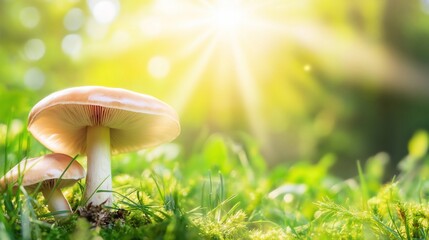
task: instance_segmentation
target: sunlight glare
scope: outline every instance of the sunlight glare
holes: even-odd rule
[[[233,41],[233,50],[234,64],[236,67],[237,82],[239,86],[241,96],[247,116],[251,129],[254,133],[260,140],[263,144],[268,142],[266,127],[263,120],[262,115],[262,108],[260,96],[260,91],[258,91],[257,81],[254,77],[254,75],[247,60],[247,57],[240,45],[239,41]]]
[[[119,12],[120,3],[116,0],[101,0],[97,1],[89,1],[91,10],[94,17],[97,22],[104,24],[108,24],[113,22],[117,16]]]
[[[149,72],[154,78],[159,79],[165,78],[168,74],[170,70],[170,62],[167,58],[160,56],[153,56],[149,61],[148,66],[148,70]]]
[[[215,50],[217,39],[213,39],[203,51],[193,67],[187,72],[183,78],[178,81],[180,84],[177,89],[175,89],[174,93],[172,100],[173,107],[180,113],[185,109],[186,105],[197,87],[202,75],[206,69],[213,54]]]
[[[221,1],[211,9],[211,15],[210,22],[212,26],[219,31],[231,32],[238,30],[241,26],[246,20],[246,13],[241,6],[233,2],[227,1]]]
[[[150,37],[154,37],[158,36],[161,32],[162,25],[161,24],[157,19],[153,18],[145,18],[140,21],[140,26],[139,24],[140,29],[146,36]]]
[[[279,0],[272,0],[265,2],[237,0],[202,0],[185,4],[179,4],[171,0],[154,0],[150,10],[136,23],[145,36],[162,40],[169,39],[174,39],[175,49],[177,49],[173,56],[186,60],[191,59],[189,71],[185,71],[183,77],[177,79],[177,86],[171,96],[174,107],[179,113],[184,111],[188,104],[192,101],[196,94],[208,84],[212,84],[213,95],[226,95],[212,104],[213,108],[226,114],[235,107],[241,108],[245,114],[245,120],[251,130],[258,138],[261,144],[269,145],[267,126],[264,119],[264,104],[261,89],[261,71],[268,71],[272,67],[267,60],[274,47],[285,39],[292,39],[286,35],[294,25],[287,21],[279,20],[279,9],[287,8],[291,12],[298,8]],[[155,78],[164,66],[159,59],[148,64],[148,71]],[[229,101],[233,96],[238,98],[238,103],[232,107]],[[215,74],[211,83],[203,82],[204,79],[211,78],[209,74]],[[305,71],[311,71],[312,66],[309,64],[302,66]],[[260,61],[260,66],[255,67],[255,60]],[[191,58],[198,56],[196,60]]]
[[[180,1],[164,0],[155,0],[154,5],[154,7],[155,11],[160,12],[160,13],[169,15],[177,13],[180,8],[185,5],[182,5],[178,2]],[[183,2],[182,4],[184,4]]]

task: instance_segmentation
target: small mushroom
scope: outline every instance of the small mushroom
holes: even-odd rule
[[[111,165],[111,154],[122,153],[155,146],[175,139],[180,134],[180,126],[177,114],[169,105],[151,96],[122,89],[93,86],[85,86],[65,89],[51,94],[43,99],[34,106],[29,115],[28,129],[34,137],[52,151],[64,153],[73,156],[77,154],[87,155],[87,170],[85,198],[87,204],[98,205],[104,204],[110,206],[113,200],[112,194]],[[101,192],[96,190],[106,190]]]
[[[72,211],[70,206],[60,189],[72,185],[77,181],[85,177],[85,171],[81,165],[71,157],[64,154],[54,153],[43,156],[24,160],[15,166],[0,179],[0,189],[3,191],[7,189],[9,184],[17,188],[19,179],[22,177],[22,185],[30,192],[36,190],[40,185],[40,189],[47,202],[48,208],[54,215],[57,220],[61,219],[69,215]]]

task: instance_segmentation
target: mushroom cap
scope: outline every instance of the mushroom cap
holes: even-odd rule
[[[38,141],[54,152],[64,153],[73,156],[77,154],[86,154],[86,147],[87,127],[94,126],[104,126],[110,128],[111,146],[112,154],[132,151],[155,146],[174,139],[180,134],[180,126],[178,116],[174,109],[160,100],[150,96],[118,88],[111,88],[95,86],[84,86],[65,89],[51,94],[35,105],[29,114],[28,129]]]
[[[58,186],[60,188],[70,186],[80,179],[85,178],[85,170],[77,161],[73,161],[73,158],[67,155],[58,153],[54,153],[43,156],[29,159],[25,159],[15,166],[0,179],[0,189],[6,189],[8,184],[13,184],[13,186],[17,186],[19,177],[22,177],[22,185],[29,188],[36,187],[41,182],[52,180],[58,180],[61,176],[61,180]],[[69,168],[66,167],[70,164]]]

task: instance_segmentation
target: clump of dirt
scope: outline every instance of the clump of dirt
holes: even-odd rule
[[[106,228],[111,226],[118,222],[123,223],[126,217],[130,213],[126,210],[122,209],[114,210],[107,208],[103,207],[103,204],[99,205],[93,205],[90,203],[89,205],[82,207],[77,207],[76,213],[80,216],[86,218],[93,228],[98,227]]]

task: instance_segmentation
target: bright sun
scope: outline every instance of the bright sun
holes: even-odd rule
[[[256,60],[264,62],[263,58],[268,60],[269,48],[276,48],[269,42],[274,35],[278,35],[280,29],[284,26],[269,18],[266,10],[285,6],[284,0],[274,0],[261,1],[253,0],[209,0],[187,1],[157,0],[152,7],[151,15],[146,15],[142,21],[144,28],[155,33],[157,38],[168,37],[175,40],[179,50],[176,55],[185,56],[192,56],[194,63],[190,64],[189,70],[183,74],[181,78],[177,79],[178,87],[174,89],[171,101],[179,112],[184,110],[186,105],[192,100],[194,95],[199,89],[200,83],[205,79],[204,75],[212,69],[218,68],[215,87],[212,91],[216,91],[215,96],[228,94],[233,94],[241,104],[246,116],[242,116],[248,121],[250,127],[262,142],[265,138],[265,129],[262,111],[261,95],[258,85],[261,79],[257,79],[254,64]],[[221,99],[216,102],[218,109],[230,109],[231,102]],[[238,90],[228,90],[231,84]],[[213,62],[223,66],[213,66]],[[220,56],[221,60],[212,61]],[[219,116],[226,115],[223,111]],[[248,56],[250,51],[253,56]],[[193,36],[188,38],[182,36]]]
[[[221,1],[211,7],[209,11],[210,13],[210,23],[217,31],[222,32],[229,32],[238,31],[243,24],[245,23],[246,19],[246,13],[243,7],[234,2],[230,1]]]
[[[244,113],[242,117],[248,124],[258,138],[263,142],[267,139],[261,88],[265,83],[266,78],[260,69],[270,69],[271,65],[272,54],[277,48],[279,42],[284,42],[284,36],[289,34],[290,27],[289,20],[285,21],[285,14],[292,22],[294,17],[301,9],[300,1],[269,0],[263,1],[257,0],[155,0],[151,8],[145,11],[141,20],[141,30],[155,41],[167,39],[174,42],[174,50],[162,58],[168,68],[164,67],[162,72],[160,61],[151,61],[150,71],[154,73],[163,72],[153,77],[167,76],[168,71],[175,71],[175,64],[182,66],[181,62],[186,61],[186,69],[180,69],[180,74],[175,73],[174,86],[169,100],[179,112],[183,112],[189,104],[196,100],[195,96],[201,96],[201,91],[211,91],[209,95],[215,97],[211,103],[217,117],[221,118],[228,114],[233,118],[235,114],[233,105],[238,106]]]
[[[379,15],[376,1],[363,1],[362,6],[371,5],[374,11],[356,14],[361,8],[347,2],[337,8],[348,11],[331,11],[329,2],[310,0],[152,0],[143,5],[127,1],[109,0],[96,0],[90,7],[94,19],[99,25],[88,24],[87,30],[93,40],[85,53],[110,57],[113,51],[128,62],[134,78],[143,87],[154,87],[181,114],[194,123],[205,123],[213,129],[248,130],[265,146],[270,146],[268,136],[274,132],[273,126],[279,127],[278,132],[294,128],[294,123],[310,111],[315,111],[314,99],[332,100],[323,82],[317,79],[319,73],[333,74],[334,79],[343,80],[343,76],[360,74],[370,81],[390,78],[389,65],[397,63],[387,49],[375,40],[383,38],[377,33],[383,24],[378,24]],[[361,37],[364,32],[369,38]],[[357,20],[349,16],[359,16]]]

